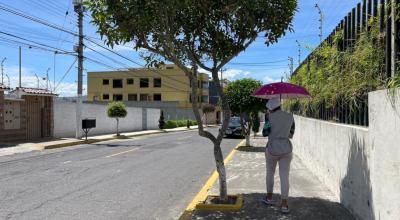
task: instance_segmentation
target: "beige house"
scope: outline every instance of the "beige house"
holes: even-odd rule
[[[199,92],[198,97],[192,97],[191,92],[191,87],[188,79],[184,72],[174,65],[165,65],[157,69],[148,69],[144,68],[115,71],[93,72],[88,72],[88,101],[130,101],[155,102],[159,101],[168,102],[179,102],[179,107],[184,108],[191,108],[191,99],[197,98],[200,103],[209,103],[209,93],[208,89],[209,83],[209,78],[208,74],[200,73],[198,84]]]

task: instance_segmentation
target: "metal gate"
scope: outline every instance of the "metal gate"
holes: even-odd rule
[[[43,138],[42,137],[42,122],[43,124],[42,117],[42,97],[32,96],[27,96],[25,97],[26,103],[26,117],[27,127],[26,125],[27,133],[27,140]]]

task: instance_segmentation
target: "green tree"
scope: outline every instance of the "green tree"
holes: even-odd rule
[[[208,123],[207,122],[207,118],[208,114],[214,112],[216,108],[215,107],[214,105],[209,104],[206,104],[202,105],[202,111],[204,115],[205,119],[205,121],[206,127]]]
[[[162,0],[146,1],[132,0],[128,1],[112,0],[87,0],[86,4],[91,12],[94,24],[98,26],[98,31],[109,46],[131,42],[136,50],[140,50],[148,66],[156,66],[165,61],[174,63],[185,73],[191,83],[192,91],[192,97],[198,97],[198,66],[210,72],[218,93],[222,100],[223,124],[217,135],[205,130],[201,120],[199,104],[196,98],[192,100],[192,108],[198,124],[199,135],[210,139],[213,143],[215,160],[220,182],[220,196],[223,201],[227,200],[226,174],[220,145],[229,122],[230,114],[229,105],[224,94],[219,77],[219,73],[226,64],[252,44],[260,34],[264,34],[266,46],[274,43],[289,30],[291,30],[291,24],[297,5],[297,0],[204,0],[200,1],[192,0]],[[191,66],[190,70],[187,66]]]
[[[119,129],[119,119],[121,118],[125,118],[127,115],[127,110],[125,105],[121,102],[112,102],[108,104],[107,109],[107,113],[108,117],[113,118],[115,118],[117,123],[117,136],[120,136]]]
[[[250,96],[254,91],[262,86],[262,82],[252,79],[246,78],[231,82],[225,89],[226,96],[230,107],[232,112],[237,115],[240,115],[241,121],[242,131],[246,139],[246,146],[250,146],[250,135],[253,122],[251,115],[253,113],[257,114],[259,112],[265,109],[265,101],[261,99]]]

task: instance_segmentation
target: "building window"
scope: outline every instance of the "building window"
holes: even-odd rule
[[[149,96],[148,94],[140,94],[140,101],[150,101]]]
[[[93,101],[99,101],[99,97],[97,96],[93,96]]]
[[[121,94],[114,94],[113,97],[113,101],[122,101],[123,99],[123,95]]]
[[[138,97],[137,94],[128,94],[128,101],[138,101]]]
[[[127,79],[127,84],[129,85],[133,85],[134,83],[134,79],[130,78]]]
[[[161,94],[154,94],[153,97],[153,101],[161,101]]]
[[[202,86],[203,89],[209,89],[209,83],[207,81],[203,81]]]
[[[105,100],[109,100],[109,94],[103,94],[103,95],[102,99]]]
[[[122,79],[114,79],[113,82],[113,88],[123,88],[123,84]]]
[[[161,78],[154,78],[153,81],[153,86],[159,88],[161,87],[162,82]]]
[[[109,80],[107,79],[103,79],[103,85],[109,85]]]
[[[148,88],[149,86],[149,79],[147,78],[140,78],[140,88]]]
[[[189,102],[192,103],[192,94],[189,94]]]

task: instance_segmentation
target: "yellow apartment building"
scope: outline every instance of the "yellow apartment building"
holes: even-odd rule
[[[172,101],[179,102],[179,106],[183,108],[191,108],[191,102],[192,98],[191,91],[191,87],[188,79],[184,72],[174,65],[165,65],[157,69],[148,69],[144,68],[115,71],[88,72],[87,87],[89,101],[150,101],[154,102],[161,101],[168,102]],[[208,74],[200,73],[198,83],[199,91],[197,99],[202,103],[208,103],[209,99],[209,78]]]

